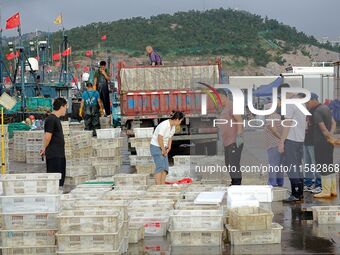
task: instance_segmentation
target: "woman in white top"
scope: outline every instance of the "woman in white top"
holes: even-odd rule
[[[170,119],[164,121],[159,124],[154,131],[150,146],[150,150],[156,166],[155,171],[155,181],[157,185],[165,184],[166,175],[167,175],[169,168],[168,158],[168,154],[171,149],[172,141],[172,136],[175,134],[176,126],[179,126],[184,118],[184,114],[181,112],[173,112]]]

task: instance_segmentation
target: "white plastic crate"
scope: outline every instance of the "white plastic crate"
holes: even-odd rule
[[[148,184],[148,179],[149,175],[147,174],[118,174],[114,176],[114,180],[115,186],[125,185],[129,186],[130,185],[143,185],[143,186]]]
[[[139,148],[135,148],[136,150],[137,156],[151,156],[151,152],[149,147],[145,148],[141,147]]]
[[[155,164],[153,163],[149,163],[145,164],[136,164],[135,167],[138,175],[139,174],[149,174],[149,175],[153,173],[154,173],[155,169]]]
[[[37,213],[41,212],[52,213],[58,212],[60,208],[60,195],[26,195],[24,196],[0,196],[2,213],[20,213],[24,212],[25,213],[29,212],[32,213]]]
[[[153,192],[178,192],[180,191],[185,192],[188,187],[188,185],[186,184],[176,184],[172,185],[168,184],[170,185],[153,185],[149,186],[148,191]]]
[[[182,200],[184,198],[184,194],[181,192],[146,192],[144,199],[171,199],[175,201]]]
[[[340,206],[314,206],[312,207],[313,213],[313,220],[317,222],[319,224],[339,224],[340,222]]]
[[[243,207],[239,208],[235,208],[230,210],[229,213],[229,223],[233,228],[244,231],[249,230],[260,230],[271,229],[272,225],[273,213],[264,209],[257,207]]]
[[[243,196],[234,196],[232,197],[228,197],[227,200],[227,207],[231,209],[231,208],[244,207],[249,207],[247,206],[255,207],[259,207],[260,205],[259,201],[254,197],[252,196],[247,197]]]
[[[108,250],[106,251],[115,250],[119,250],[121,243],[123,239],[123,233],[122,229],[123,225],[121,224],[120,230],[115,233],[95,233],[73,234],[56,234],[58,245],[58,251],[81,251],[86,252],[102,250]]]
[[[110,165],[95,165],[96,175],[96,177],[112,176],[116,174],[119,171],[118,166]]]
[[[4,230],[14,230],[35,229],[56,229],[58,228],[57,223],[57,213],[14,213],[12,214],[1,214],[0,216],[2,228]]]
[[[133,137],[129,139],[129,141],[131,145],[131,147],[138,148],[142,147],[147,148],[149,149],[150,147],[151,138],[133,138]]]
[[[228,232],[228,240],[230,241],[231,245],[243,245],[266,244],[272,244],[281,243],[281,231],[283,228],[282,226],[276,223],[273,223],[271,229],[261,230],[256,230],[244,231],[233,228],[229,225],[226,225]]]
[[[140,240],[144,239],[144,225],[142,224],[136,224],[130,223],[129,226],[129,243],[138,243]]]
[[[111,128],[107,129],[100,129],[96,130],[98,140],[99,139],[104,139],[119,138],[121,133],[121,129],[119,128]]]
[[[223,230],[223,214],[221,210],[174,210],[171,215],[171,228],[174,230],[194,230],[198,229],[203,230],[201,229],[216,230]]]
[[[104,251],[96,250],[92,251],[92,249],[90,252],[84,251],[71,251],[65,252],[57,251],[56,255],[57,254],[70,255],[119,255],[123,253],[122,250],[122,248],[119,249],[115,251]]]
[[[89,175],[79,175],[81,176],[76,176],[70,177],[66,176],[64,184],[66,186],[76,186],[91,179]]]
[[[38,246],[34,247],[22,247],[10,248],[6,248],[2,247],[2,255],[51,255],[56,253],[56,247],[54,246]]]
[[[136,200],[132,201],[129,205],[129,208],[150,208],[158,207],[162,208],[164,207],[169,208],[173,208],[174,205],[174,201],[170,199],[161,199],[157,200]]]
[[[2,182],[3,190],[4,195],[19,195],[38,194],[42,193],[47,194],[58,194],[59,184],[59,179],[61,178],[61,174],[57,173],[47,173],[45,174],[10,174],[0,175],[0,181]]]
[[[117,138],[105,139],[101,139],[93,138],[92,141],[92,146],[97,149],[104,148],[119,148],[123,146],[124,144],[124,140],[127,138],[121,137]]]
[[[130,164],[131,166],[135,166],[136,164],[136,160],[137,156],[135,155],[129,155]]]
[[[92,161],[93,166],[102,165],[108,165],[110,164],[114,166],[121,166],[122,164],[122,158],[120,157],[114,157],[116,158],[108,157],[96,158],[98,157],[94,158],[93,163]]]
[[[148,128],[134,128],[133,131],[135,135],[135,138],[151,138],[153,134],[154,130],[154,128],[152,127]]]
[[[119,157],[121,155],[121,151],[120,148],[100,148],[95,150],[96,154],[95,152],[96,157],[102,158],[103,157]]]
[[[243,197],[247,197],[254,196],[257,201],[262,202],[272,202],[272,186],[264,185],[234,185],[229,187],[227,192],[228,194],[228,199],[234,197],[232,196]]]
[[[157,217],[136,217],[130,218],[130,223],[133,224],[143,224],[144,226],[144,235],[147,236],[166,236],[168,227],[169,225],[169,217],[164,216],[161,216]]]
[[[210,230],[206,229],[196,230],[174,230],[170,228],[169,233],[170,231],[171,245],[174,246],[220,246],[224,243],[222,243],[222,238],[223,230]]]
[[[66,176],[69,177],[75,177],[84,175],[88,175],[90,176],[94,175],[94,169],[92,165],[88,165],[86,166],[82,165],[74,166],[71,165],[66,167]]]
[[[122,191],[123,190],[127,192],[134,191],[145,191],[147,188],[147,186],[140,185],[136,185],[134,186],[116,186],[115,185],[114,190],[118,191]]]
[[[129,192],[126,192],[126,190],[114,190],[104,194],[103,199],[110,200],[134,200],[144,198],[146,193],[144,190],[134,191],[136,190],[129,190]]]
[[[82,233],[116,233],[119,229],[119,213],[101,210],[79,210],[75,211],[74,210],[70,211],[65,211],[61,213],[58,217],[59,232],[57,232],[61,234]]]
[[[174,166],[185,166],[196,165],[198,161],[204,157],[206,156],[198,155],[177,155],[173,157],[174,161]]]
[[[273,196],[273,202],[280,201],[282,201],[288,198],[289,197],[288,190],[285,188],[278,187],[274,187],[272,188]]]
[[[10,247],[14,248],[19,247],[42,246],[51,246],[55,245],[55,236],[56,230],[8,230],[2,231],[1,229],[2,246],[5,247]]]

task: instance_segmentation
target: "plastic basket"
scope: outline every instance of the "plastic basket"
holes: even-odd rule
[[[129,243],[137,243],[141,240],[144,239],[144,225],[142,224],[136,224],[130,223],[129,226]]]
[[[119,157],[121,155],[121,151],[120,148],[100,148],[95,150],[96,154],[95,155],[100,158],[111,157]]]
[[[118,166],[110,165],[95,165],[96,175],[96,177],[112,176],[116,174],[119,171]]]
[[[161,217],[136,217],[130,218],[130,223],[133,224],[143,224],[144,226],[145,232],[144,236],[166,236],[169,223],[169,217],[163,216],[159,216]]]
[[[239,208],[235,208],[230,210],[229,213],[229,223],[233,228],[241,230],[260,230],[271,229],[272,225],[273,213],[264,209],[257,207],[241,207]]]
[[[137,157],[138,156],[146,156],[150,157],[151,156],[151,152],[149,147],[145,148],[141,147],[140,148],[136,148]]]
[[[134,128],[133,131],[135,135],[135,138],[151,138],[153,134],[154,130],[154,128],[152,127],[148,128]]]
[[[37,229],[56,229],[58,228],[57,223],[57,213],[21,213],[17,212],[19,213],[7,214],[3,214],[0,216],[1,220],[2,229],[5,230],[14,230]]]
[[[173,230],[172,227],[169,231],[170,233],[171,245],[174,246],[218,246],[218,247],[222,245],[222,238],[223,230],[210,230],[206,229],[196,230]]]
[[[319,224],[339,224],[340,222],[340,206],[314,206],[312,207],[313,213],[313,220],[317,222]]]
[[[37,246],[35,247],[22,247],[10,248],[6,248],[2,247],[2,255],[48,255],[55,254],[56,252],[56,247],[54,246]]]
[[[119,138],[121,133],[121,129],[119,128],[112,128],[108,129],[100,129],[96,130],[98,140],[99,139],[104,139]]]
[[[118,174],[114,176],[114,182],[116,186],[127,185],[125,186],[137,185],[141,185],[143,186],[148,184],[148,179],[149,175],[147,174]]]
[[[55,245],[55,236],[56,230],[8,230],[4,231],[0,231],[1,233],[2,243],[3,247],[11,247],[13,248],[29,246],[51,246]]]
[[[15,106],[17,102],[16,99],[10,96],[5,92],[0,96],[0,104],[5,108],[8,110],[11,110]]]
[[[131,145],[131,147],[138,148],[149,148],[150,146],[151,139],[149,138],[130,138],[129,141]]]

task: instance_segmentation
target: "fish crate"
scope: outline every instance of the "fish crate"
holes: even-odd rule
[[[101,139],[93,138],[92,140],[92,144],[95,149],[108,148],[119,148],[123,146],[124,144],[124,137],[121,137],[117,138],[105,139]]]
[[[94,176],[94,171],[95,171],[93,166],[92,165],[84,166],[80,166],[82,165],[76,166],[71,165],[66,167],[66,176],[69,177],[75,177],[85,175]]]
[[[78,158],[82,158],[93,157],[94,152],[92,147],[85,147],[83,148],[74,148],[72,151],[73,157]]]
[[[340,222],[340,206],[314,206],[312,207],[313,215],[313,220],[317,222],[319,224],[339,224]]]
[[[96,177],[114,176],[114,175],[118,173],[119,169],[119,167],[118,166],[110,165],[95,165]]]
[[[97,135],[97,139],[106,139],[119,138],[121,134],[121,129],[119,128],[111,128],[107,129],[97,129],[96,131]]]
[[[92,140],[88,138],[88,135],[84,134],[85,135],[81,135],[73,136],[71,139],[71,145],[73,149],[80,149],[87,148],[92,146]]]
[[[139,174],[147,174],[149,175],[154,173],[155,169],[155,165],[154,163],[150,163],[148,164],[136,164],[135,167],[138,175]]]
[[[133,138],[133,137],[129,139],[129,141],[131,145],[131,147],[138,148],[142,147],[145,148],[149,149],[150,147],[151,138]]]
[[[174,210],[170,216],[171,228],[174,230],[189,230],[187,229],[193,230],[200,229],[219,230],[223,229],[223,212],[220,210]]]
[[[94,158],[94,160],[92,164],[95,166],[98,165],[108,165],[110,164],[114,166],[121,166],[122,164],[122,158],[120,157],[114,157],[116,158],[108,157],[104,157],[100,158]]]
[[[35,164],[37,165],[46,164],[45,159],[40,156],[39,151],[34,152],[26,151],[26,163],[29,164]]]
[[[12,248],[2,247],[2,255],[51,255],[56,253],[56,246],[38,246],[34,247],[33,246],[29,247],[20,247]]]
[[[273,202],[282,201],[288,198],[289,196],[288,190],[285,188],[277,187],[273,187],[272,191],[273,195]]]
[[[78,210],[91,210],[96,207],[96,210],[101,210],[105,211],[118,212],[119,214],[119,220],[122,221],[128,221],[129,217],[128,216],[128,203],[125,201],[120,200],[114,201],[110,200],[106,200],[100,199],[102,200],[85,200],[77,201],[74,203],[74,207]]]
[[[240,207],[229,210],[229,223],[233,228],[244,231],[251,230],[259,230],[272,229],[273,212],[257,207]]]
[[[76,186],[82,183],[90,180],[91,179],[89,175],[79,175],[81,176],[76,176],[70,177],[66,176],[65,179],[64,185],[67,186]]]
[[[137,185],[141,185],[143,186],[148,185],[148,179],[149,175],[147,174],[118,174],[114,176],[114,180],[115,186],[128,185],[126,186]]]
[[[57,230],[55,229],[42,230],[38,230],[34,229],[35,230],[0,230],[1,234],[2,242],[2,246],[5,247],[15,248],[18,247],[43,246],[51,246],[55,245],[55,234]]]
[[[132,208],[134,211],[134,208],[148,208],[151,210],[153,209],[151,208],[160,207],[160,208],[167,207],[165,208],[173,209],[174,205],[174,201],[170,199],[161,199],[157,200],[136,200],[132,201],[129,205],[129,208]]]
[[[129,192],[128,192],[125,190],[115,190],[108,192],[103,195],[103,199],[110,200],[129,200],[127,201],[134,200],[144,198],[144,197],[146,193],[144,190],[129,190]]]
[[[16,212],[18,213],[4,214],[0,215],[2,230],[12,230],[47,229],[58,229],[57,222],[57,213],[47,213],[43,212],[35,213],[24,213]]]
[[[13,161],[20,162],[26,162],[26,151],[16,150],[14,150],[13,153]]]
[[[26,146],[26,151],[33,152],[39,152],[42,147],[43,144],[42,141],[38,143],[27,143]]]
[[[137,138],[151,138],[153,134],[154,130],[154,128],[152,127],[148,128],[134,128],[133,131],[136,139]]]
[[[224,211],[223,206],[216,204],[196,204],[193,202],[186,202],[186,200],[182,201],[178,201],[175,205],[175,209],[178,210],[219,210],[223,212]]]
[[[144,229],[144,225],[142,224],[136,224],[130,223],[128,227],[129,227],[129,243],[138,243],[139,241],[144,239],[144,234],[145,230]]]
[[[130,224],[143,224],[144,228],[144,236],[166,236],[169,224],[169,217],[165,216],[159,216],[153,215],[155,216],[149,215],[151,216],[139,217],[135,216],[130,218]]]
[[[170,227],[169,233],[170,231],[170,235],[171,245],[174,246],[220,246],[223,244],[222,238],[223,230],[212,230],[208,229],[186,230],[175,230],[171,228]]]
[[[80,166],[91,166],[93,161],[94,161],[94,157],[90,157],[88,158],[74,158],[68,162],[67,161],[67,165],[79,167]]]
[[[229,225],[225,225],[228,231],[228,239],[232,246],[233,245],[244,245],[267,244],[276,244],[281,243],[281,232],[283,228],[282,226],[276,223],[273,223],[271,228],[270,229],[262,230],[252,230],[244,231],[237,229],[236,229]]]
[[[129,191],[146,191],[146,190],[148,186],[138,185],[134,185],[136,186],[115,186],[114,190],[120,191],[124,190],[125,191],[131,192]]]
[[[39,139],[37,140],[41,139],[42,140],[44,135],[44,131],[40,131],[40,130],[38,131],[27,131],[26,136],[29,139]]]
[[[175,201],[182,200],[184,197],[184,193],[180,192],[151,192],[147,191],[144,197],[144,199],[152,199],[150,200],[159,199],[171,199]]]
[[[185,165],[188,166],[193,165],[197,165],[199,160],[200,160],[205,156],[199,155],[177,155],[173,157],[174,162],[174,166],[181,166]]]
[[[97,233],[116,233],[119,229],[119,213],[115,212],[100,210],[70,210],[68,211],[64,211],[57,217],[58,221],[59,231],[58,233],[62,234]]]
[[[100,158],[111,157],[119,157],[121,155],[121,151],[120,148],[101,148],[99,149],[95,149],[95,156]]]
[[[137,156],[141,156],[145,157],[143,156],[147,157],[145,156],[149,157],[151,156],[151,152],[149,147],[143,148],[145,147],[138,147],[140,148],[135,148],[137,155]]]
[[[3,192],[4,195],[19,195],[42,194],[40,193],[47,194],[58,194],[59,186],[59,179],[61,179],[61,174],[57,173],[41,173],[37,174],[31,173],[33,174],[5,174],[0,176],[0,181],[2,182]]]
[[[185,192],[185,191],[188,187],[188,185],[186,184],[178,184],[174,185],[153,185],[149,186],[148,191],[153,192],[181,192],[179,191]]]
[[[52,213],[58,212],[60,208],[60,195],[21,195],[19,196],[0,196],[1,206],[1,210],[3,214],[12,213],[20,213],[24,212],[37,213],[41,212]]]
[[[58,245],[58,251],[81,251],[86,252],[102,250],[119,250],[122,241],[124,237],[123,234],[123,224],[121,224],[118,232],[112,233],[93,233],[71,234],[56,234]]]
[[[171,249],[171,254],[190,255],[196,254],[205,255],[207,254],[212,255],[219,255],[223,254],[223,248],[219,246],[185,246],[187,247],[179,246],[172,246]],[[235,254],[240,255],[239,253],[232,253],[230,254]],[[249,252],[248,255],[253,253]]]

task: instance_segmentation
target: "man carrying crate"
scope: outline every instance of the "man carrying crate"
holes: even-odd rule
[[[59,186],[62,188],[64,185],[66,168],[65,145],[64,136],[62,127],[61,122],[59,118],[66,115],[67,109],[67,101],[63,98],[56,98],[53,103],[53,112],[46,118],[44,127],[44,131],[43,146],[40,151],[41,157],[46,156],[46,161],[47,173],[61,173],[62,178],[59,182]]]

